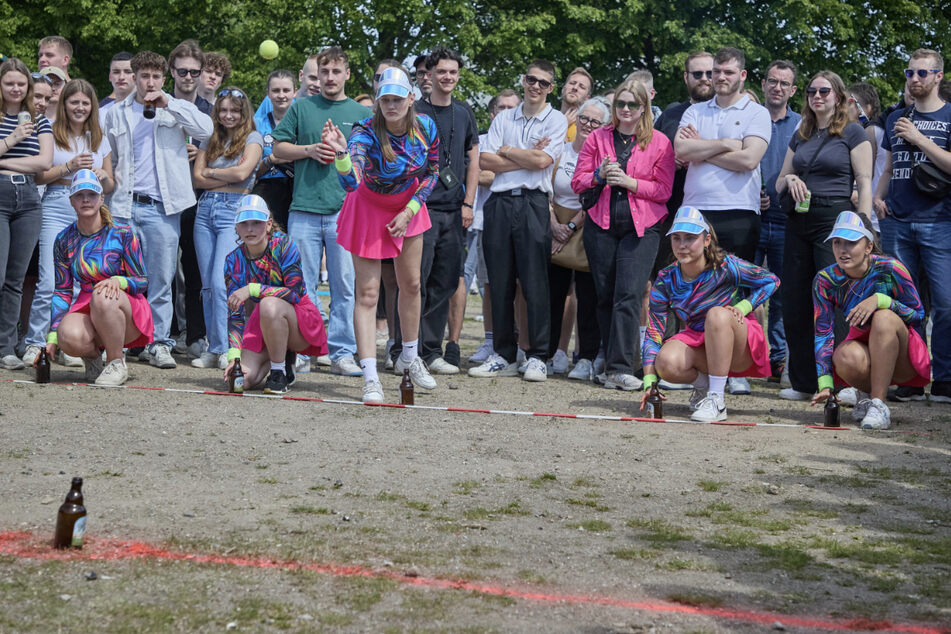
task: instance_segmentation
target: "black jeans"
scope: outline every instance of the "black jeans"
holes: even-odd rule
[[[181,252],[181,266],[184,279],[184,298],[186,333],[186,344],[189,345],[204,337],[206,333],[201,295],[202,283],[195,250],[194,237],[194,225],[197,206],[189,208],[182,212],[179,245]],[[176,289],[174,283],[171,288]]]
[[[592,361],[596,358],[601,342],[600,329],[597,317],[597,297],[591,272],[577,271],[552,264],[549,268],[551,330],[548,355],[553,356],[557,349],[563,322],[564,309],[572,281],[574,281],[577,304],[577,317],[580,358]]]
[[[526,301],[529,345],[526,355],[547,361],[550,333],[549,279],[548,274],[551,246],[551,233],[548,196],[540,190],[522,190],[491,194],[484,206],[483,247],[491,290],[494,346],[496,352],[510,363],[515,362],[517,353],[514,308],[516,278],[521,282],[522,291]]]
[[[740,209],[730,210],[701,210],[704,216],[717,234],[719,246],[727,252],[750,262],[754,260],[759,240],[761,217],[755,211]]]
[[[597,312],[605,358],[605,372],[631,374],[640,363],[639,336],[642,302],[660,241],[661,225],[656,224],[646,229],[642,238],[638,237],[631,222],[630,227],[612,227],[606,231],[589,219],[585,224],[583,240],[597,296]]]
[[[792,213],[788,218],[786,226],[781,286],[784,325],[787,345],[787,367],[792,387],[800,392],[815,393],[817,386],[814,347],[815,340],[813,302],[813,282],[817,272],[835,262],[831,241],[825,242],[840,211],[852,209],[848,198],[838,199],[837,203],[819,205],[814,195],[808,213]],[[848,329],[839,310],[835,312],[835,341],[842,341]]]
[[[268,178],[259,180],[251,192],[260,196],[266,201],[274,219],[280,226],[283,232],[287,232],[288,226],[289,212],[293,195],[293,178]]]

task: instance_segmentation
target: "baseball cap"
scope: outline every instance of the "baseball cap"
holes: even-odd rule
[[[81,191],[86,190],[90,190],[100,195],[103,191],[99,180],[95,173],[89,169],[81,169],[75,173],[72,179],[70,187],[69,195],[72,196]]]
[[[666,235],[670,235],[674,233],[681,232],[691,234],[698,234],[711,231],[709,225],[702,214],[699,209],[689,206],[683,206],[678,209],[675,215],[672,226]]]
[[[394,95],[403,98],[407,97],[411,93],[412,89],[409,79],[405,72],[399,68],[391,67],[385,69],[382,73],[379,81],[376,100],[385,95]]]
[[[854,212],[850,211],[843,211],[838,215],[832,231],[824,241],[828,241],[836,237],[844,239],[851,242],[855,242],[864,237],[873,242],[874,242],[874,237],[871,232],[867,229],[860,216]]]
[[[235,217],[235,224],[250,220],[267,221],[271,216],[268,206],[264,199],[258,195],[248,194],[243,196],[239,200]]]
[[[68,77],[64,71],[61,68],[53,66],[49,66],[40,70],[39,72],[44,75],[52,75],[59,78],[63,81],[68,81]]]

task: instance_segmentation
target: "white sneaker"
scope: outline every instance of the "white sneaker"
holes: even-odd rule
[[[707,393],[705,388],[702,389],[695,387],[692,390],[689,400],[689,405],[692,411],[696,411],[699,407],[702,402],[706,397]]]
[[[407,369],[415,386],[427,390],[431,390],[436,388],[437,384],[431,375],[424,361],[418,356],[409,362],[403,359],[401,355],[396,361],[394,367],[394,372],[400,375]]]
[[[610,373],[605,376],[603,386],[608,389],[616,389],[626,391],[633,391],[641,389],[643,385],[643,381],[632,374],[622,373]]]
[[[164,344],[155,344],[150,351],[149,360],[149,364],[160,369],[173,369],[178,366],[171,354],[168,346]]]
[[[574,380],[590,381],[593,375],[593,365],[590,360],[582,358],[577,362],[572,370],[568,373],[567,378]]]
[[[604,372],[605,364],[605,360],[602,354],[599,353],[596,357],[593,363],[592,372],[596,376],[601,374]]]
[[[607,380],[607,374],[604,372],[597,373],[597,369],[593,369],[594,375],[592,379],[593,383],[600,386],[604,386]]]
[[[716,393],[708,392],[705,398],[700,401],[697,408],[691,415],[691,420],[703,422],[713,422],[726,420],[727,416],[727,412],[724,395]]]
[[[367,403],[384,403],[384,396],[381,382],[378,380],[372,380],[365,383],[363,390],[362,402]]]
[[[393,370],[395,365],[393,360],[391,357],[387,356],[384,361],[384,370]]]
[[[305,374],[311,372],[311,364],[310,357],[306,355],[297,355],[294,368],[295,374]]]
[[[791,384],[789,376],[788,364],[786,364],[782,372],[780,382],[780,388],[791,388]]]
[[[363,370],[356,362],[351,355],[345,355],[336,361],[332,362],[330,373],[337,375],[351,377],[363,376]]]
[[[681,390],[689,390],[694,387],[690,384],[675,383],[669,382],[661,378],[658,382],[658,388],[668,390],[674,391]]]
[[[377,347],[386,345],[388,341],[388,331],[376,331],[376,345]]]
[[[869,430],[881,430],[890,428],[890,411],[887,405],[879,399],[870,399],[867,413],[861,421],[861,428]]]
[[[79,357],[72,356],[60,351],[61,356],[60,359],[60,363],[66,367],[84,367],[83,359]]]
[[[518,373],[523,375],[528,366],[528,359],[525,353],[520,347],[517,351],[516,361],[518,368]]]
[[[24,368],[24,362],[20,358],[13,354],[6,355],[0,358],[0,367],[7,370],[20,370]]]
[[[429,370],[433,373],[441,375],[454,375],[459,373],[459,368],[456,366],[446,361],[441,357],[436,357],[429,365]]]
[[[473,367],[468,370],[468,375],[474,377],[482,378],[501,377],[509,377],[518,375],[516,362],[509,363],[500,355],[496,353],[492,353],[481,365]]]
[[[476,363],[480,364],[486,361],[494,352],[493,346],[487,342],[483,342],[483,344],[478,348],[476,352],[469,357],[469,361],[472,363]]]
[[[144,363],[149,363],[151,358],[149,348],[148,346],[145,346],[140,352],[137,356],[137,360]]]
[[[216,368],[219,364],[219,355],[211,352],[202,352],[198,358],[193,359],[190,363],[192,367],[208,369],[211,368]]]
[[[393,367],[392,358],[391,360],[392,354],[391,356],[392,349],[395,344],[395,339],[388,339],[385,345],[384,350],[384,360],[389,360],[390,362],[389,366],[385,369],[392,369]]]
[[[860,391],[856,391],[859,397],[859,399],[851,413],[852,419],[857,422],[861,422],[865,417],[868,412],[871,402],[870,395]]]
[[[93,383],[98,380],[99,376],[102,374],[104,366],[104,360],[102,356],[98,355],[96,357],[88,359],[84,359],[84,363],[85,369],[84,374],[84,378],[87,383]]]
[[[186,333],[180,332],[175,338],[175,342],[173,350],[176,354],[187,354],[188,348],[186,344]]]
[[[121,386],[128,378],[128,370],[124,359],[120,358],[109,362],[95,381],[94,385],[101,386]]]
[[[782,399],[792,401],[797,401],[810,400],[813,396],[806,392],[802,392],[790,387],[779,390],[778,396]]]
[[[566,353],[562,350],[558,349],[549,362],[550,370],[553,374],[564,374],[568,371],[570,364],[570,360]]]
[[[36,345],[28,345],[22,357],[23,364],[28,367],[32,367],[32,366],[36,359],[39,355],[41,351],[41,347]]]
[[[751,390],[749,382],[745,377],[728,377],[727,388],[730,393],[736,395],[747,395],[751,394]]]
[[[208,351],[209,345],[205,338],[202,338],[186,346],[185,354],[188,358],[193,359],[200,358],[201,354]],[[176,352],[178,348],[176,345]]]
[[[218,369],[223,370],[227,368],[229,363],[227,356],[227,352],[222,354],[218,355]]]
[[[836,396],[840,405],[855,407],[859,400],[857,397],[857,390],[853,387],[846,387],[839,391]]]
[[[329,367],[333,364],[328,353],[327,355],[321,355],[317,357],[317,366]],[[299,353],[298,358],[303,357],[309,361],[309,357],[306,355],[300,355]]]
[[[527,362],[525,370],[522,377],[524,381],[539,382],[547,380],[547,365],[536,357],[530,357]]]

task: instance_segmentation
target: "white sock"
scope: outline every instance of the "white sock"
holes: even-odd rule
[[[709,375],[709,384],[708,393],[714,393],[723,396],[728,376],[719,376]]]
[[[417,358],[418,354],[418,339],[411,341],[404,341],[402,347],[401,358],[403,361],[410,362]]]
[[[284,361],[279,362],[275,362],[271,361],[270,363],[270,367],[272,371],[276,370],[283,373],[286,369],[286,365]]]
[[[646,333],[647,329],[646,326],[640,326],[639,329],[639,338],[640,348],[643,349],[644,339],[645,341]]]
[[[697,389],[704,391],[708,388],[710,383],[708,374],[700,372],[698,372],[698,376],[693,383],[693,386]]]
[[[365,383],[372,381],[378,381],[379,379],[377,371],[377,361],[375,357],[366,358],[360,359],[359,364],[364,374],[363,374]]]

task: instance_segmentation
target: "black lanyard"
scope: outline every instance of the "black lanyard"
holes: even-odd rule
[[[440,140],[440,154],[442,154],[442,150],[445,145],[446,149],[446,166],[451,167],[452,155],[452,148],[454,135],[455,121],[455,100],[452,98],[449,106],[451,122],[451,126],[448,147],[443,143],[444,135],[439,124],[439,118],[436,112],[436,107],[427,97],[426,102],[433,108],[433,118]]]

